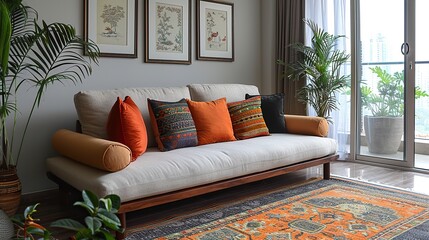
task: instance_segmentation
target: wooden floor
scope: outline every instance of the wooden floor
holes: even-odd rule
[[[249,196],[253,196],[271,189],[274,190],[283,186],[303,181],[310,178],[319,177],[323,176],[323,171],[322,167],[314,167],[308,169],[261,181],[236,187],[229,189],[192,198],[127,214],[127,222],[129,227],[144,223],[151,224],[168,219],[183,216],[202,209],[235,201]],[[367,182],[409,190],[429,195],[429,174],[410,172],[342,161],[338,161],[332,164],[331,171],[333,176],[345,177]],[[35,217],[41,220],[41,224],[49,227],[49,223],[57,219],[64,218],[71,218],[82,219],[85,213],[76,207],[68,208],[60,205],[57,192],[55,190],[45,192],[27,195],[23,196],[19,212],[23,212],[26,206],[41,203]],[[66,239],[69,233],[62,231],[55,232],[54,236],[60,239]]]

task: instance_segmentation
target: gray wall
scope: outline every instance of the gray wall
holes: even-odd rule
[[[276,93],[275,72],[275,67],[276,63],[275,54],[275,35],[276,31],[275,28],[276,0],[261,0],[262,4],[261,5],[261,20],[262,28],[261,33],[263,37],[261,41],[262,47],[262,74],[261,91],[265,94]]]
[[[46,178],[45,158],[56,154],[51,146],[50,139],[53,133],[60,128],[74,129],[74,125],[77,118],[73,103],[73,95],[80,90],[95,89],[105,89],[129,87],[168,86],[181,86],[192,83],[237,83],[252,84],[261,87],[262,83],[262,39],[261,35],[262,27],[261,0],[227,0],[234,3],[235,25],[235,63],[199,61],[195,60],[195,0],[192,0],[192,65],[153,64],[143,63],[143,1],[139,0],[138,29],[138,59],[112,58],[100,58],[100,64],[94,68],[94,73],[81,84],[50,85],[44,96],[40,108],[36,110],[32,120],[19,164],[19,175],[23,184],[23,194],[51,189],[57,186]],[[73,24],[79,33],[83,33],[83,0],[25,0],[39,12],[39,18],[51,22],[63,22]],[[25,123],[22,119],[30,110],[32,89],[29,88],[19,96],[22,115],[17,125],[21,131]]]

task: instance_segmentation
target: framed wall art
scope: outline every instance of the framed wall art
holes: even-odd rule
[[[198,60],[225,61],[234,61],[234,11],[233,13],[234,7],[233,3],[220,2],[209,0],[197,0],[197,57]]]
[[[90,39],[96,43],[100,49],[100,55],[108,57],[120,57],[137,58],[137,20],[138,0],[84,0],[84,36],[86,40]]]
[[[145,62],[152,63],[191,64],[191,0],[145,0]]]

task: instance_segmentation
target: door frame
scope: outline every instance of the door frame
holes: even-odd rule
[[[352,60],[351,77],[351,126],[350,149],[350,154],[354,160],[359,161],[372,162],[376,164],[389,165],[400,167],[413,168],[415,165],[415,101],[414,97],[415,77],[415,0],[404,0],[404,42],[408,43],[409,47],[409,52],[404,55],[404,68],[405,80],[404,84],[405,88],[404,97],[404,151],[403,160],[391,159],[359,154],[360,140],[361,119],[362,114],[360,104],[360,94],[358,80],[362,78],[360,69],[362,65],[360,38],[360,0],[351,0],[351,56]]]

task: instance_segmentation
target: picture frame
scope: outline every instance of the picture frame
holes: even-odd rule
[[[219,61],[234,62],[234,3],[221,2],[212,0],[196,0],[197,24],[197,60]]]
[[[84,37],[87,41],[90,39],[96,43],[100,50],[100,56],[105,57],[137,58],[138,8],[138,0],[84,0]]]
[[[145,0],[145,63],[190,64],[191,64],[191,51],[192,45],[191,36],[191,0]]]

